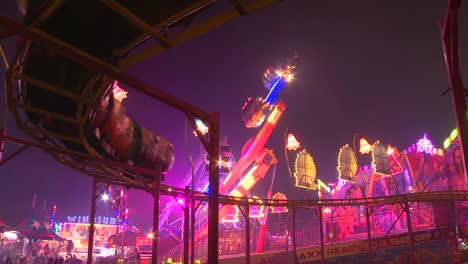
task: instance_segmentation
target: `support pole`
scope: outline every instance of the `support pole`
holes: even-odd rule
[[[369,209],[368,205],[366,205],[366,223],[367,227],[368,245],[369,254],[368,259],[368,263],[372,263],[373,257],[372,239],[371,232],[371,227],[370,216],[372,212],[372,209]]]
[[[191,237],[190,250],[191,254],[190,261],[191,264],[194,264],[195,260],[195,214],[196,210],[195,205],[195,199],[193,190],[194,190],[193,180],[192,178],[192,183],[191,202],[191,222],[190,220],[191,228]]]
[[[298,263],[297,253],[296,240],[296,213],[297,209],[294,205],[292,208],[292,243],[294,258],[294,263]]]
[[[4,138],[6,135],[6,128],[4,127],[0,127],[0,162],[2,162],[3,153],[5,152],[5,142]],[[7,111],[5,107],[5,112]]]
[[[6,99],[7,98],[6,87],[5,88],[5,95],[4,93],[5,98],[5,103],[2,118],[0,125],[0,162],[2,161],[2,157],[5,150],[5,143],[4,136],[6,136],[6,128],[8,113],[8,102]],[[4,53],[3,49],[0,44],[0,54],[5,67],[8,71],[9,67],[9,66]]]
[[[264,210],[264,217],[260,225],[259,234],[257,240],[257,245],[256,252],[263,252],[263,250],[265,238],[267,231],[267,224],[269,213],[269,206],[266,206]],[[267,194],[267,200],[271,199],[272,195],[272,190],[275,178],[276,172],[276,165],[275,163],[273,170],[273,172],[271,180]]]
[[[219,113],[213,113],[210,125],[209,142],[210,149],[208,151],[210,155],[209,168],[209,184],[208,211],[208,256],[207,263],[218,263],[218,240],[219,206],[219,169],[218,165],[219,153]]]
[[[459,59],[459,15],[461,0],[448,0],[447,12],[441,23],[441,34],[449,82],[452,93],[452,98],[455,116],[457,121],[458,135],[464,158],[464,171],[467,176],[468,164],[468,123],[466,97],[466,93],[461,74]],[[464,183],[466,184],[467,180],[465,175]],[[461,187],[466,189],[466,185]]]
[[[118,189],[119,193],[118,206],[116,218],[116,223],[115,246],[114,259],[114,263],[117,264],[118,264],[118,249],[119,245],[118,244],[119,226],[120,218],[121,214],[122,200],[122,190],[120,186]]]
[[[405,210],[407,222],[408,234],[409,238],[410,256],[410,263],[416,263],[415,258],[414,245],[414,241],[413,236],[411,219],[410,210],[410,206],[408,202],[406,202],[405,205]]]
[[[88,242],[87,263],[88,264],[92,264],[93,262],[93,254],[94,238],[95,224],[96,210],[97,190],[97,183],[98,183],[97,179],[93,177],[92,192],[91,196],[91,201],[90,220],[89,233]]]
[[[245,212],[244,216],[245,222],[245,240],[246,238],[245,245],[245,262],[246,264],[250,264],[250,216],[249,218],[250,213],[249,209],[249,205],[248,200],[245,205]]]
[[[324,243],[323,226],[322,209],[322,207],[320,206],[318,206],[319,225],[320,231],[320,251],[321,263],[324,264],[325,264],[325,260]]]
[[[153,195],[154,199],[153,218],[153,231],[152,250],[152,254],[151,263],[152,263],[156,264],[158,260],[158,244],[159,236],[158,232],[159,220],[159,212],[160,186],[160,182],[161,166],[158,164],[156,167],[156,174],[154,182]]]
[[[183,233],[184,253],[184,257],[183,255],[184,260],[183,263],[188,263],[189,261],[189,229],[190,225],[189,221],[190,217],[189,215],[190,197],[190,191],[189,186],[185,186],[185,194],[184,215],[184,228]]]

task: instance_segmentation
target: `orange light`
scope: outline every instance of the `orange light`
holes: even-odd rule
[[[369,144],[367,140],[365,138],[361,138],[360,141],[360,148],[359,152],[362,154],[367,154],[371,152],[373,148],[373,146]]]
[[[263,205],[252,205],[249,213],[249,217],[252,218],[259,218],[264,217],[264,212],[265,206]],[[249,202],[252,202],[254,199],[259,201],[262,202],[257,196],[252,196],[253,199],[249,199]]]
[[[115,82],[114,85],[113,90],[112,90],[114,98],[118,101],[120,102],[124,101],[122,100],[127,98],[127,96],[128,92],[123,89],[119,86],[117,82]]]
[[[220,220],[220,222],[225,223],[232,223],[239,222],[239,216],[238,218],[239,213],[239,210],[237,206],[230,205],[226,205],[226,206],[230,206],[234,207],[235,211],[234,213],[229,213],[224,217]]]
[[[284,213],[288,212],[288,208],[287,207],[277,206],[271,206],[271,213]],[[287,198],[285,194],[279,192],[274,195],[273,195],[272,199],[275,200],[287,200]]]
[[[301,146],[300,144],[292,133],[289,133],[287,139],[287,144],[286,148],[289,150],[297,150]]]

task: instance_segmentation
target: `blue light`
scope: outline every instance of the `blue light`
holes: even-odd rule
[[[285,85],[286,83],[285,79],[284,79],[281,77],[277,77],[274,82],[270,91],[265,100],[265,102],[270,103],[268,104],[273,105],[278,97],[279,95],[279,93]]]
[[[206,190],[203,190],[204,193],[209,194],[210,192],[210,185],[208,184],[205,189]]]

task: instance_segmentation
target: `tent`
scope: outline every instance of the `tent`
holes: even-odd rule
[[[27,239],[44,240],[50,240],[63,241],[64,239],[55,234],[52,229],[53,225],[48,221],[41,220],[41,217],[36,217],[32,216],[23,219],[14,229],[24,235]]]

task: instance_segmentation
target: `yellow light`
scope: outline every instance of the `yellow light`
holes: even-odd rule
[[[338,164],[337,168],[338,174],[338,179],[354,182],[356,182],[356,178],[355,177],[358,167],[355,156],[354,151],[351,150],[353,156],[353,160],[351,162],[349,166],[349,168],[344,168],[349,170],[348,174],[353,174],[351,175],[344,175],[344,174],[341,167],[341,156],[344,150],[346,149],[350,149],[351,147],[347,144],[340,148],[338,156]]]
[[[372,160],[372,164],[374,168],[374,173],[380,175],[382,175],[382,177],[390,176],[390,174],[386,174],[381,172],[377,172],[377,166],[375,158],[375,148],[377,145],[378,144],[382,144],[378,141],[376,141],[373,145]],[[389,169],[390,171],[390,166]],[[389,160],[390,162],[390,159]]]
[[[295,169],[294,176],[296,180],[295,186],[297,187],[309,189],[313,189],[313,190],[317,189],[317,185],[315,183],[316,173],[317,175],[316,166],[312,156],[304,149],[298,153],[295,163]]]
[[[272,206],[271,207],[271,213],[285,213],[289,211],[287,207],[277,206],[276,207]],[[278,192],[271,198],[274,200],[287,200],[286,195],[282,193]]]
[[[276,124],[282,112],[276,107],[275,108],[271,114],[270,115],[267,121],[269,123]]]
[[[450,145],[451,141],[448,137],[443,143],[444,150],[445,149],[447,149]]]
[[[234,207],[235,211],[235,212],[233,215],[232,213],[228,214],[223,218],[222,218],[220,222],[225,223],[230,223],[239,222],[239,216],[238,218],[239,212],[239,210],[237,206],[229,205],[224,205],[226,206],[230,206]]]
[[[450,139],[453,140],[458,136],[458,130],[456,129],[454,129],[450,135]]]
[[[369,144],[367,140],[365,138],[361,138],[360,141],[360,148],[359,152],[362,154],[367,154],[371,152],[373,147],[373,146]]]
[[[458,135],[458,130],[455,128],[451,133],[447,139],[445,140],[443,144],[445,150],[446,149],[449,147],[452,142],[452,141],[456,139]]]
[[[249,217],[252,218],[259,218],[264,217],[264,211],[265,207],[263,204],[259,206],[257,205],[252,205],[249,213]],[[261,204],[262,202],[263,201],[258,199],[260,198],[256,196],[252,196],[253,199],[249,199],[249,202],[253,202],[255,200],[260,202]],[[261,208],[258,208],[259,207]]]
[[[389,155],[393,154],[394,150],[394,148],[393,148],[389,145],[388,144],[387,153]]]
[[[317,184],[319,189],[322,188],[326,190],[327,192],[331,192],[332,189],[322,181],[319,179],[317,179]]]
[[[289,133],[287,139],[287,144],[286,148],[289,150],[296,150],[301,147],[300,143],[295,137],[292,133]]]
[[[113,86],[113,90],[112,90],[114,98],[115,99],[120,102],[121,102],[128,97],[127,96],[128,92],[121,88],[118,84],[118,82],[115,82]]]

